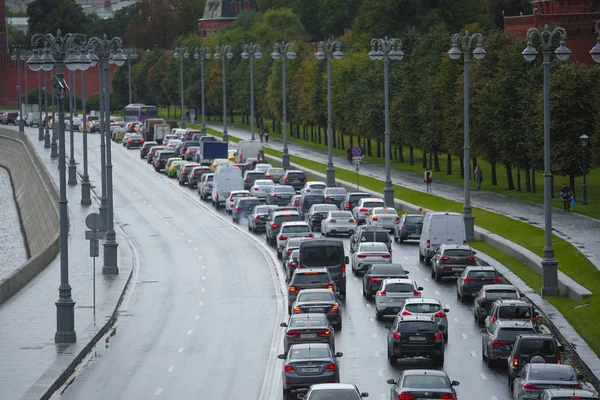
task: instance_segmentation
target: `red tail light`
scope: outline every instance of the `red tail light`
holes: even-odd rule
[[[334,290],[334,289],[333,285],[329,285],[323,288],[330,290]],[[333,306],[336,307],[338,306]]]
[[[349,203],[348,202],[345,206],[346,209],[351,209],[352,205]]]
[[[254,190],[257,191],[260,189],[258,187],[254,187]]]
[[[188,149],[184,147],[183,149],[182,147],[182,152],[186,152],[187,150]]]
[[[495,340],[492,341],[492,346],[495,346],[508,345],[509,343],[505,341]]]
[[[140,139],[140,143],[143,143],[144,141],[144,139]]]
[[[441,318],[445,318],[446,316],[447,315],[443,312],[441,311],[437,313],[436,312],[435,317]]]
[[[296,337],[300,336],[300,333],[298,332],[289,331],[285,334],[289,337]]]
[[[291,250],[287,250],[286,252],[289,256],[292,252]]]
[[[447,261],[451,259],[447,256],[441,256],[440,259],[442,261]]]
[[[445,393],[440,395],[439,399],[450,400],[455,400],[455,399],[454,395]]]
[[[290,286],[289,288],[289,292],[297,292],[298,290],[298,288],[294,286]]]
[[[328,330],[322,330],[324,331],[319,331],[315,333],[319,336],[328,336],[332,333]]]
[[[294,307],[294,311],[300,313],[301,311],[300,307],[296,307],[298,306]]]
[[[381,279],[378,279],[371,277],[370,276],[369,281],[372,283],[380,283],[381,281]]]
[[[306,192],[310,192],[310,187],[306,189]]]
[[[379,295],[384,296],[386,296],[387,293],[385,289],[380,291],[379,290]]]
[[[326,370],[331,371],[335,371],[336,369],[336,365],[332,363],[327,365]]]
[[[289,238],[286,236],[279,236],[279,238],[277,239],[282,240],[286,240]]]
[[[228,199],[229,201],[233,201],[233,197],[231,194]]]
[[[496,322],[498,318],[495,316],[492,318],[492,323]]]
[[[402,226],[401,227],[403,230],[406,226],[406,222],[403,222]]]
[[[293,372],[294,370],[295,369],[291,366],[287,365],[284,368],[285,372]]]
[[[399,339],[401,338],[401,334],[397,331],[394,331],[393,334],[393,338],[395,339]]]
[[[467,277],[466,276],[463,280],[463,282],[468,283],[474,282],[474,279]]]
[[[192,153],[189,151],[186,152],[187,156],[188,155]]]
[[[128,142],[130,143],[133,143],[133,140],[131,139],[130,138]]]
[[[192,173],[191,176],[194,177],[197,175],[194,173]]]
[[[443,336],[442,332],[438,331],[437,333],[436,331],[435,338],[435,339],[439,339],[438,340],[443,338]]]
[[[431,246],[430,240],[427,240],[426,243],[426,248],[430,248]]]
[[[413,293],[413,295],[418,297],[421,296],[421,292],[416,290],[414,290]]]
[[[309,235],[305,235],[305,237],[310,238],[314,238],[314,235],[312,234],[307,234]]]
[[[398,218],[397,216],[395,219],[396,222],[399,222],[400,220],[399,216]]]
[[[275,194],[273,195],[272,196],[273,199],[277,199],[277,195]]]
[[[333,307],[332,305],[331,311],[337,311],[339,310],[339,306],[335,305]],[[334,288],[330,289],[330,290],[334,290],[332,289]]]
[[[366,255],[362,254],[360,254],[356,256],[358,257],[356,258],[362,259],[366,258]]]
[[[463,245],[466,245],[467,243],[467,241],[465,240],[463,240]]]
[[[346,265],[342,265],[341,268],[342,272],[345,272],[346,270]]]
[[[465,260],[470,261],[475,261],[475,257],[473,256],[469,256],[465,258],[467,259]]]
[[[362,213],[367,212],[368,212],[368,209],[365,208],[361,208],[360,207],[359,212],[364,212]]]
[[[304,181],[305,182],[307,182],[307,178],[305,176]]]
[[[331,199],[327,196],[326,198],[325,196],[325,200],[328,201]]]
[[[279,226],[278,224],[272,224],[272,229],[276,229],[280,227]]]
[[[283,180],[286,182],[290,181],[289,180],[289,178],[287,177]]]
[[[236,211],[241,211],[241,208],[240,207],[236,207]]]
[[[493,282],[494,281],[496,283],[502,283],[502,278],[498,277],[499,278],[494,278]]]
[[[374,221],[378,221],[378,217],[376,216],[375,216],[371,219]]]
[[[250,180],[246,179],[245,178],[244,183],[249,183],[249,181]]]
[[[404,311],[400,314],[403,316],[409,316],[413,314],[407,311]]]
[[[187,175],[189,173],[187,171],[183,170],[182,173],[183,175]]]
[[[516,353],[513,357],[513,363],[512,363],[514,367],[518,367],[519,363],[518,359],[518,355]]]
[[[532,390],[537,391],[541,390],[536,386],[531,384],[525,384],[524,386],[523,384],[523,389],[528,390]]]
[[[256,216],[255,219],[256,221],[260,221],[261,217],[260,219],[260,216]]]
[[[386,259],[392,257],[388,254],[385,254],[381,255],[381,257]]]

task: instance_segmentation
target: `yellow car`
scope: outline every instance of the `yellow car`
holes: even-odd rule
[[[170,177],[175,177],[172,175],[171,174],[171,167],[175,165],[176,166],[177,165],[176,163],[177,161],[181,161],[183,164],[183,160],[179,157],[168,158],[166,165],[165,163],[165,171],[166,175]],[[177,170],[175,168],[175,175]]]
[[[232,163],[230,160],[226,159],[215,159],[211,165],[210,167],[210,171],[213,172],[215,171],[218,166],[222,163],[230,164]]]
[[[237,157],[236,156],[237,150],[229,150],[228,153],[228,160],[234,163],[237,161]]]

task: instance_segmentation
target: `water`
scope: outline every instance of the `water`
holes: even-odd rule
[[[20,226],[20,223],[13,191],[8,171],[0,166],[0,280],[6,278],[17,268],[27,260],[24,242]]]

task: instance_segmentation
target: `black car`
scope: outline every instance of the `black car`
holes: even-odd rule
[[[19,118],[19,113],[17,112],[8,112],[2,116],[1,123],[6,125],[11,124],[16,125]]]
[[[340,209],[350,211],[352,211],[357,204],[361,198],[368,198],[373,196],[369,193],[359,192],[348,192],[340,203]]]
[[[395,225],[394,232],[394,240],[400,243],[402,243],[406,240],[412,239],[419,240],[421,235],[422,227],[423,225],[424,215],[418,214],[403,214],[400,218],[399,223]]]
[[[500,283],[503,283],[502,276],[495,268],[488,266],[476,266],[465,268],[462,273],[458,278],[456,282],[456,297],[462,302],[464,302],[466,298],[475,298],[481,288],[485,285]]]
[[[320,313],[324,313],[329,321],[337,331],[342,331],[342,316],[340,306],[337,300],[334,290],[328,288],[332,285],[328,285],[327,289],[305,289],[301,290],[292,306],[292,313],[295,314]]]
[[[180,186],[184,186],[188,181],[193,169],[201,166],[198,164],[190,162],[188,162],[181,166],[177,174],[177,176],[178,182]]]
[[[439,282],[443,278],[457,278],[467,266],[477,266],[478,264],[475,256],[476,252],[471,249],[470,246],[461,244],[443,244],[438,247],[431,259],[431,276],[434,280]]]
[[[340,378],[338,358],[343,356],[343,353],[335,353],[328,344],[320,343],[312,344],[296,344],[291,346],[288,353],[278,355],[279,359],[285,360],[282,373],[283,389],[284,397],[292,390],[308,388],[313,384],[326,383],[339,383]]]
[[[128,149],[135,148],[139,148],[143,146],[144,142],[143,136],[135,134],[131,134],[124,146]]]
[[[200,142],[196,141],[186,140],[178,144],[175,149],[176,156],[184,158],[188,148],[193,147],[200,147]]]
[[[300,243],[298,262],[298,268],[303,269],[309,267],[315,268],[320,267],[326,268],[329,272],[335,283],[336,289],[340,295],[345,296],[346,292],[346,266],[349,262],[349,258],[345,254],[343,240],[335,239],[328,239],[318,238],[320,239],[305,240]]]
[[[262,205],[254,208],[251,215],[247,219],[248,231],[257,233],[265,229],[267,218],[270,210],[277,207],[270,205]]]
[[[346,189],[342,187],[327,187],[324,192],[325,200],[326,204],[335,204],[339,209],[343,200],[347,193]]]
[[[240,218],[247,217],[252,214],[253,209],[261,204],[259,199],[255,197],[240,197],[235,199],[231,213],[233,222],[239,222]]]
[[[488,367],[491,367],[493,362],[500,360],[508,360],[511,353],[514,342],[519,334],[535,334],[537,333],[531,321],[527,321],[519,320],[515,321],[509,320],[498,320],[487,329],[482,338],[482,347],[481,354],[482,360],[487,362]]]
[[[555,336],[543,334],[519,334],[516,338],[511,352],[508,358],[508,385],[511,391],[513,382],[523,367],[535,357],[540,357],[535,361],[541,361],[539,358],[543,359],[545,364],[561,364],[561,358],[560,353],[561,347]]]
[[[196,188],[202,174],[211,172],[210,171],[210,167],[206,166],[195,166],[191,171],[188,178],[188,184],[189,188]]]
[[[280,184],[292,186],[298,193],[302,189],[307,181],[307,178],[304,171],[298,170],[287,170],[284,175],[280,180]]]
[[[147,157],[148,153],[152,147],[157,146],[158,146],[158,143],[154,141],[148,141],[150,142],[145,142],[140,149],[140,158],[143,159]]]
[[[265,173],[256,171],[246,171],[243,176],[244,188],[244,190],[250,190],[256,180],[263,179],[267,179]]]
[[[281,323],[280,326],[285,328],[284,345],[284,352],[288,353],[290,345],[305,343],[328,343],[335,352],[335,347],[334,330],[326,316],[321,313],[308,313],[306,314],[299,314],[291,315],[287,323]]]
[[[350,252],[355,252],[358,248],[361,243],[377,242],[386,244],[391,255],[392,252],[392,241],[389,234],[387,230],[382,228],[376,227],[371,227],[364,225],[358,227],[356,231],[350,238]]]
[[[146,156],[147,163],[149,164],[153,163],[154,156],[155,156],[158,151],[164,150],[167,148],[163,146],[155,145],[157,146],[151,146]]]
[[[385,326],[389,329],[387,337],[387,350],[388,360],[391,365],[395,365],[399,358],[414,357],[424,357],[431,358],[437,366],[442,367],[444,363],[444,342],[443,335],[433,315],[422,315],[404,316],[398,315],[395,319],[392,325]]]
[[[519,290],[514,285],[500,284],[495,284],[491,285],[486,285],[482,287],[478,295],[475,299],[473,309],[475,322],[479,325],[483,325],[483,323],[488,314],[492,304],[499,299],[520,299],[521,297]]]
[[[266,222],[266,240],[268,244],[273,244],[275,240],[281,229],[283,222],[297,221],[301,221],[299,213],[295,211],[278,211],[272,213]]]
[[[270,192],[266,198],[266,203],[273,205],[284,206],[288,204],[292,198],[296,193],[295,189],[291,186],[287,185],[277,185],[272,187]]]
[[[386,279],[401,278],[408,278],[409,271],[406,271],[401,264],[376,264],[370,265],[366,264],[367,269],[363,277],[363,295],[367,300],[371,300],[373,296],[380,288],[382,280]]]
[[[312,231],[316,231],[321,229],[321,224],[322,220],[326,218],[329,211],[339,211],[338,207],[334,204],[313,204],[305,215],[305,219],[311,228]]]
[[[292,304],[295,302],[298,295],[301,290],[312,289],[325,289],[332,290],[335,288],[335,284],[331,276],[326,268],[303,268],[301,269],[296,269],[290,280],[288,288],[288,313],[292,315]]]
[[[155,171],[158,172],[164,169],[169,158],[171,158],[175,157],[175,153],[172,151],[160,150],[157,155],[158,158],[154,158],[153,160]]]
[[[439,399],[456,399],[457,394],[454,387],[459,386],[459,381],[450,381],[448,376],[444,371],[428,369],[430,370],[409,369],[402,371],[398,378],[388,380],[387,383],[393,385],[391,391],[391,395],[393,399],[420,399],[424,398]]]

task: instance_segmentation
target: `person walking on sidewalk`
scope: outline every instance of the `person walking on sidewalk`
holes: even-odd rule
[[[348,159],[349,163],[352,163],[353,155],[352,150],[352,146],[349,146],[346,152],[347,156],[347,161]]]
[[[573,194],[571,190],[567,185],[568,184],[564,183],[560,193],[561,199],[563,200],[563,204],[564,212],[566,213],[570,213],[571,201],[572,203],[573,198]]]
[[[479,191],[481,187],[481,183],[483,179],[482,172],[479,166],[480,165],[477,165],[474,172],[474,179],[476,183],[477,187],[478,192]]]
[[[427,167],[425,172],[424,175],[424,181],[426,184],[426,189],[427,193],[431,193],[431,184],[433,179],[433,175],[431,170],[430,167]]]
[[[263,142],[263,138],[264,132],[262,128],[258,130],[258,132],[261,144]]]
[[[269,137],[269,132],[267,128],[266,130],[265,128],[264,133],[265,142],[268,143]]]

